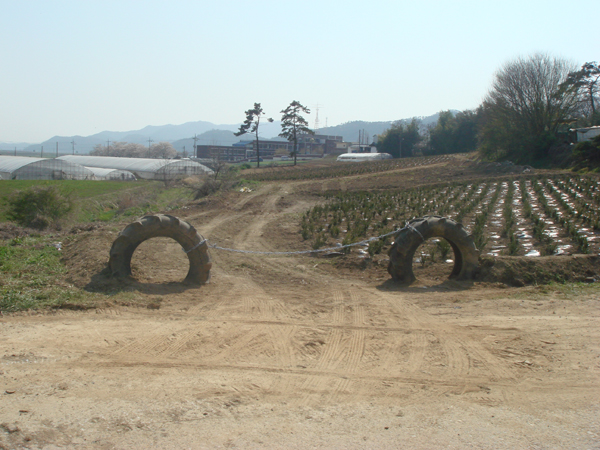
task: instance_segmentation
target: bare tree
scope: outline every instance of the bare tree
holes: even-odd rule
[[[205,164],[214,171],[214,179],[216,180],[221,172],[226,168],[227,164],[225,161],[221,160],[219,150],[215,149],[210,152],[210,162]]]
[[[545,158],[550,147],[556,142],[559,127],[572,119],[577,107],[577,99],[575,93],[563,91],[560,86],[574,69],[574,64],[566,60],[543,54],[536,54],[527,58],[519,58],[506,64],[496,73],[494,82],[482,105],[481,150],[485,156],[495,155],[499,157],[508,157],[525,163]]]

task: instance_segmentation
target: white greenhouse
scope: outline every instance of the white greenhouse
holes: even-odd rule
[[[91,180],[95,179],[94,174],[88,169],[76,163],[56,159],[0,155],[0,177],[4,180],[9,180],[13,179],[20,180]]]
[[[347,153],[338,156],[337,161],[350,161],[355,162],[374,161],[378,160],[393,159],[392,155],[385,153]]]
[[[65,155],[56,159],[67,161],[89,167],[124,170],[131,172],[138,178],[157,180],[169,180],[188,176],[214,173],[211,169],[203,165],[190,160],[133,158],[72,155]]]
[[[88,169],[94,174],[96,180],[122,181],[134,181],[137,179],[132,172],[124,170],[114,169],[109,169],[94,167],[85,167]]]

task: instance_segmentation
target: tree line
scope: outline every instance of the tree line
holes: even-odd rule
[[[105,146],[98,143],[90,153],[91,156],[112,156],[121,157],[144,158],[153,158],[170,159],[177,156],[177,152],[170,142],[160,142],[147,146],[141,144],[124,142],[112,142],[114,143],[109,143]]]
[[[459,112],[441,111],[436,125],[423,128],[418,119],[394,122],[391,127],[379,136],[376,145],[379,151],[400,158],[418,155],[435,155],[478,151],[483,158],[489,160],[510,160],[520,164],[553,163],[560,157],[581,162],[600,152],[595,143],[571,150],[569,128],[600,125],[600,113],[597,109],[598,95],[600,87],[600,68],[597,62],[586,62],[579,69],[569,61],[544,54],[518,58],[505,64],[495,73],[493,83],[481,105],[475,109]],[[146,147],[140,144],[116,142],[111,145],[97,145],[90,155],[165,158],[174,158],[178,154],[169,142],[162,142]],[[302,114],[310,114],[310,110],[294,99],[281,113],[282,130],[280,134],[294,145],[290,154],[296,163],[299,136],[303,134],[314,134]],[[257,167],[260,167],[259,127],[262,120],[274,121],[267,117],[260,103],[254,103],[253,107],[244,112],[246,116],[235,135],[254,134]]]
[[[572,148],[568,129],[600,125],[600,113],[597,109],[600,77],[600,68],[596,62],[587,62],[578,69],[569,61],[544,54],[535,54],[508,62],[495,73],[491,88],[478,108],[457,113],[441,111],[436,125],[423,129],[416,118],[409,123],[402,121],[396,122],[378,138],[377,146],[379,151],[389,153],[396,157],[406,157],[418,154],[431,155],[478,151],[483,158],[489,160],[511,160],[520,164],[545,163],[555,163],[560,160],[580,161],[600,150],[594,143]]]

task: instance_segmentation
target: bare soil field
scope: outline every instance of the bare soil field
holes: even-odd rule
[[[189,261],[177,242],[163,237],[144,242],[133,255],[133,280],[109,280],[104,273],[115,227],[99,227],[78,233],[63,249],[69,283],[106,296],[105,305],[96,309],[12,314],[0,317],[0,448],[155,449],[273,448],[324,449],[589,449],[600,448],[600,290],[594,285],[550,285],[513,288],[491,278],[469,284],[447,281],[451,266],[443,263],[415,270],[418,281],[409,286],[398,286],[389,279],[384,258],[367,261],[352,253],[339,259],[301,255],[260,255],[211,249],[213,265],[211,283],[201,287],[183,284]],[[191,223],[212,244],[239,250],[292,251],[307,249],[297,233],[300,213],[324,200],[314,194],[332,189],[397,187],[477,176],[472,168],[444,165],[349,179],[264,183],[254,192],[229,192],[171,213]],[[112,301],[111,292],[128,292],[132,302]],[[589,263],[585,270],[597,271],[597,265]]]

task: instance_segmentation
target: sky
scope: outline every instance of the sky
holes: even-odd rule
[[[600,40],[589,20],[600,17],[600,1],[510,0],[447,1],[421,0],[321,1],[156,0],[0,0],[0,142],[41,142],[54,136],[90,135],[103,131],[130,131],[150,125],[180,124],[199,120],[222,124],[240,123],[256,101],[271,118],[280,119],[282,110],[294,99],[312,109],[307,118],[314,127],[317,108],[320,127],[336,125],[354,120],[387,121],[430,115],[445,109],[476,109],[489,90],[496,70],[511,60],[541,52],[570,60],[577,68],[587,61],[600,61]]]

